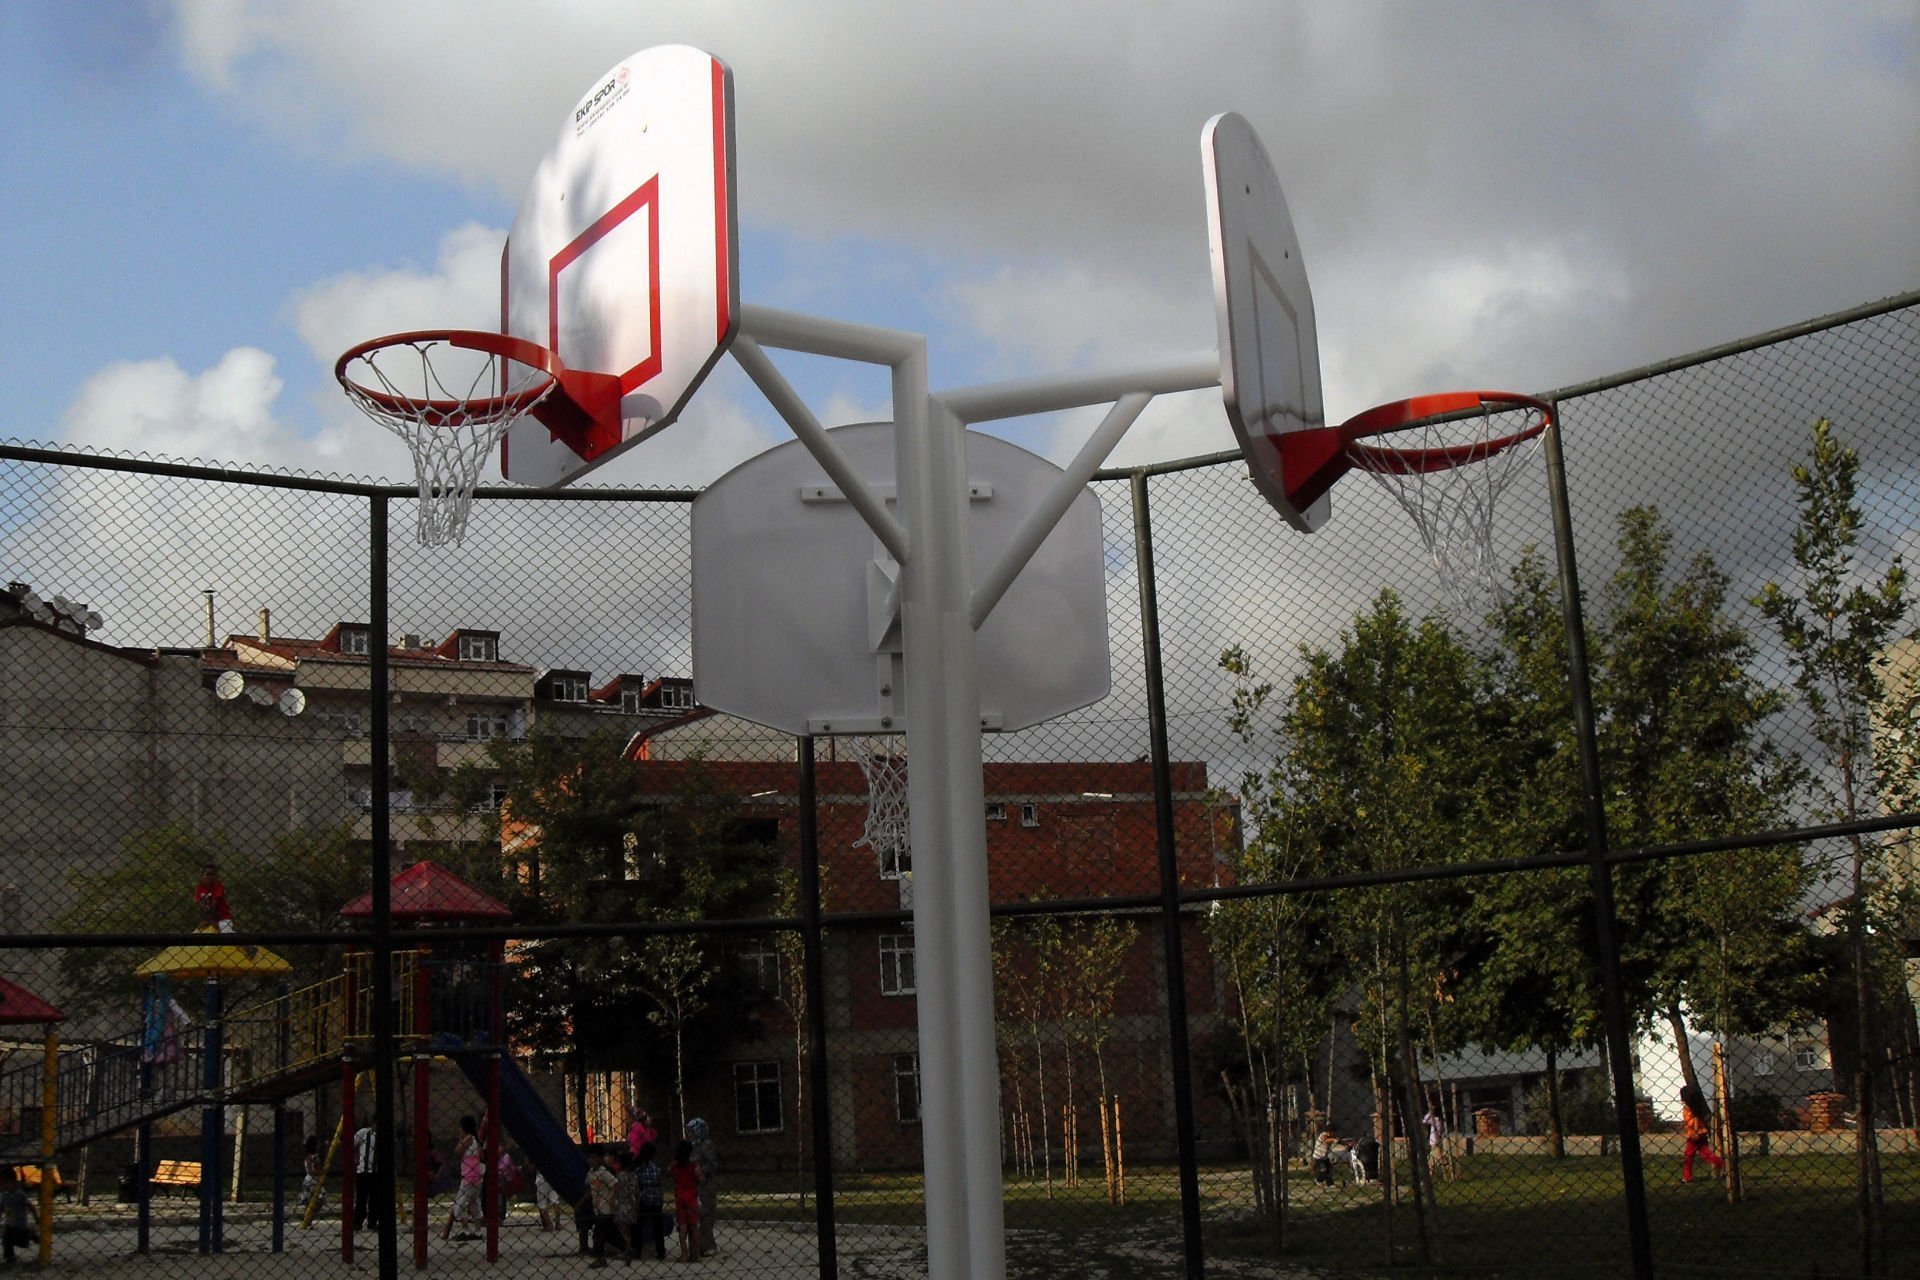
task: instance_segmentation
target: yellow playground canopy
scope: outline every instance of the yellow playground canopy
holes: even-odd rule
[[[177,980],[213,978],[222,979],[283,974],[292,970],[288,961],[262,947],[210,943],[169,946],[136,968],[136,975],[142,977],[165,975]]]

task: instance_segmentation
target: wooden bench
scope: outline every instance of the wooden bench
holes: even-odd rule
[[[41,1183],[42,1167],[37,1164],[12,1164],[11,1167],[20,1186],[24,1189],[37,1194]],[[72,1189],[64,1180],[57,1166],[50,1167],[50,1182],[57,1194],[70,1201],[72,1197]]]
[[[183,1193],[190,1190],[197,1190],[201,1180],[202,1164],[197,1161],[173,1160],[160,1160],[149,1181],[152,1185],[173,1189]]]

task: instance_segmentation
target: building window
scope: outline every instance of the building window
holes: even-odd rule
[[[903,1125],[919,1124],[921,1116],[920,1074],[917,1054],[901,1054],[893,1057],[893,1072],[896,1112],[896,1119]]]
[[[777,1061],[735,1063],[734,1072],[736,1115],[736,1131],[743,1134],[780,1132],[783,1128],[780,1065]]]
[[[362,724],[360,714],[354,711],[335,710],[321,712],[319,718],[322,723],[334,730],[349,736],[359,736],[362,732]]]
[[[489,784],[487,796],[481,801],[479,807],[482,811],[497,812],[503,808],[507,800],[509,788],[506,782],[495,781]]]
[[[468,633],[464,632],[459,635],[458,650],[458,658],[463,661],[493,662],[498,660],[498,636],[488,633]]]
[[[1039,813],[1037,804],[1029,802],[1020,805],[1020,821],[1022,826],[1029,827],[1037,827],[1039,823]]]
[[[914,940],[911,934],[889,934],[879,936],[880,987],[883,995],[897,996],[915,994]]]
[[[1773,1052],[1769,1050],[1761,1050],[1756,1053],[1753,1062],[1753,1070],[1756,1075],[1771,1075],[1774,1070],[1775,1060]]]
[[[339,638],[339,651],[344,654],[364,656],[370,654],[370,633],[367,628],[342,628]]]
[[[878,848],[879,875],[882,880],[898,880],[911,875],[911,855],[910,846],[903,844],[896,846],[888,844]]]
[[[1006,805],[1002,802],[990,802],[985,805],[985,818],[989,821],[1004,821],[1006,817]]]
[[[557,702],[574,703],[585,703],[588,699],[588,677],[580,674],[560,674],[553,677],[551,695],[552,699]]]
[[[620,709],[623,714],[631,715],[640,713],[643,709],[644,693],[642,689],[632,686],[623,686],[620,697]]]
[[[740,955],[743,973],[746,979],[755,989],[769,996],[777,995],[780,991],[781,973],[779,952],[771,940],[762,938],[749,940],[742,944]]]
[[[1794,1063],[1796,1068],[1800,1070],[1811,1070],[1819,1068],[1822,1064],[1820,1060],[1821,1056],[1817,1048],[1810,1046],[1802,1046],[1794,1051]]]
[[[506,717],[476,712],[470,712],[467,717],[467,739],[471,741],[481,741],[508,737],[508,722]]]
[[[695,705],[693,690],[690,684],[680,683],[671,684],[663,683],[660,689],[660,706],[665,709],[678,710],[692,709]]]
[[[390,720],[391,733],[396,736],[404,735],[425,736],[429,734],[430,726],[429,718],[425,714],[393,715]]]

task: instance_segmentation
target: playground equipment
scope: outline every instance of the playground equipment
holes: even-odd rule
[[[395,955],[396,1037],[413,1066],[414,1133],[412,1219],[415,1266],[426,1266],[429,1230],[428,1117],[430,1066],[436,1056],[453,1061],[486,1101],[484,1197],[487,1259],[498,1257],[500,1132],[503,1124],[533,1165],[570,1203],[585,1195],[586,1161],[530,1083],[508,1058],[505,1027],[503,942],[459,943],[451,941]],[[395,875],[390,882],[390,919],[398,927],[500,923],[512,918],[506,906],[433,862],[421,862]],[[342,1117],[354,1115],[354,1073],[371,1059],[374,1028],[367,952],[357,947],[349,953],[343,1005]],[[342,1162],[344,1224],[352,1221],[355,1189],[350,1144],[346,1144]],[[347,905],[339,914],[351,923],[367,923],[373,915],[370,893]],[[352,1262],[352,1232],[343,1230],[342,1258]]]
[[[54,1099],[59,1040],[54,1024],[64,1020],[63,1012],[19,985],[0,978],[0,1026],[39,1026],[43,1028],[43,1056],[39,1068],[38,1093],[30,1091],[35,1082],[32,1070],[0,1076],[6,1086],[23,1085],[25,1090],[10,1086],[0,1091],[0,1104],[7,1126],[6,1138],[29,1140],[38,1137],[38,1198],[39,1262],[45,1267],[52,1259],[52,1200],[57,1178],[54,1156]],[[24,1134],[17,1127],[20,1117],[33,1115],[37,1108],[39,1119],[37,1135]]]
[[[275,1109],[271,1249],[283,1251],[289,1167],[284,1109],[287,1098],[337,1078],[342,1083],[342,1121],[352,1123],[358,1077],[371,1069],[374,1040],[372,958],[364,946],[350,942],[339,975],[229,1009],[226,990],[235,980],[288,975],[289,963],[263,948],[211,942],[168,947],[135,969],[143,980],[143,1018],[134,1030],[61,1053],[49,1027],[44,1061],[0,1070],[0,1162],[29,1163],[41,1169],[42,1258],[49,1256],[53,1159],[129,1129],[136,1134],[136,1252],[151,1250],[151,1195],[156,1171],[152,1126],[170,1115],[199,1108],[199,1250],[222,1252],[225,1114],[231,1105],[270,1103]],[[427,1264],[429,1070],[434,1059],[452,1060],[487,1101],[485,1210],[488,1260],[498,1257],[500,1133],[503,1126],[550,1185],[572,1202],[585,1193],[586,1161],[530,1081],[506,1057],[502,944],[462,945],[448,942],[393,954],[395,1044],[414,1068],[414,1179],[412,1215],[417,1268]],[[391,882],[392,920],[410,927],[509,920],[506,906],[435,864],[422,862],[395,875]],[[0,1024],[57,1022],[60,1011],[0,979]],[[352,1262],[353,1145],[339,1143],[343,1195],[341,1258]],[[174,994],[193,981],[203,983],[198,1020],[183,1017]],[[339,915],[352,924],[371,918],[370,894],[344,906]],[[4,1121],[37,1114],[39,1127],[29,1134]],[[172,1161],[182,1180],[193,1162]]]

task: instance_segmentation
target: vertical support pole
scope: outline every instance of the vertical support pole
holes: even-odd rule
[[[1631,1024],[1624,999],[1609,848],[1580,591],[1557,403],[1554,423],[1545,434],[1545,451],[1567,647],[1569,684],[1581,764],[1590,882],[1603,989],[1603,1010],[1621,1156],[1631,1262],[1636,1280],[1652,1280],[1650,1231],[1630,1055]]]
[[[799,758],[798,800],[799,818],[799,904],[802,920],[804,983],[809,1051],[808,1070],[819,1277],[823,1280],[834,1280],[838,1273],[833,1184],[833,1148],[829,1088],[821,916],[815,740],[811,735],[798,738]]]
[[[57,1142],[58,1068],[59,1033],[50,1023],[45,1033],[43,1088],[41,1122],[41,1155],[39,1201],[39,1236],[38,1261],[45,1268],[52,1261],[53,1181],[55,1174],[54,1154]]]
[[[488,1084],[487,1118],[485,1135],[486,1155],[483,1195],[486,1224],[486,1253],[489,1262],[497,1261],[499,1254],[499,1232],[505,1209],[499,1175],[501,1104],[503,1064],[507,1049],[504,1019],[504,941],[495,940],[489,948],[488,1035],[492,1047]]]
[[[202,1085],[207,1097],[201,1115],[201,1156],[199,1250],[203,1254],[222,1252],[221,1150],[224,1133],[224,1113],[221,1072],[223,1057],[223,1015],[220,983],[217,978],[208,978],[205,984],[203,998]]]
[[[272,1134],[273,1166],[270,1253],[277,1254],[284,1252],[285,1236],[286,1129],[286,1101],[284,1095],[277,1092],[273,1104],[273,1130]],[[291,1040],[290,985],[282,980],[277,990],[275,1029],[275,1049],[276,1075],[284,1077],[289,1067]]]
[[[395,1049],[391,899],[392,868],[390,810],[391,771],[389,726],[390,680],[388,640],[389,628],[388,499],[377,495],[370,500],[369,524],[370,734],[370,764],[375,797],[370,826],[370,864],[372,924],[371,1005],[374,1100],[374,1168],[371,1186],[363,1190],[375,1198],[369,1203],[377,1230],[379,1273],[387,1278],[398,1274],[398,1248],[394,1213]]]
[[[929,1280],[1004,1280],[1004,1210],[999,1152],[999,1077],[995,1040],[976,635],[970,617],[971,577],[966,538],[965,432],[956,415],[926,395],[926,357],[923,345],[894,365],[893,396],[897,426],[897,489],[912,551],[902,573],[904,676],[912,764],[908,778],[911,847],[921,852],[913,867],[916,949],[926,947],[918,999]]]
[[[1151,764],[1161,896],[1161,916],[1167,1002],[1169,1068],[1174,1103],[1185,1273],[1192,1280],[1204,1276],[1204,1253],[1199,1195],[1182,931],[1180,919],[1179,882],[1165,694],[1147,476],[1136,470],[1131,478],[1145,681],[1148,698]]]
[[[145,1255],[150,1252],[151,1221],[151,1176],[154,1170],[152,1151],[152,1120],[143,1118],[136,1127],[135,1189],[136,1197],[136,1254]],[[139,1067],[139,1087],[143,1111],[150,1109],[153,1093],[153,1064],[147,1048],[143,1042]],[[164,1019],[168,1010],[159,1006],[153,1016]],[[157,988],[152,995],[157,1005],[160,997]]]
[[[342,1111],[338,1132],[342,1183],[341,1210],[341,1251],[342,1261],[350,1265],[354,1262],[355,1236],[353,1226],[356,1195],[365,1193],[366,1189],[359,1186],[353,1138],[358,1122],[357,1081],[349,1043],[343,1046]],[[353,965],[350,957],[345,993],[347,1030],[352,1033],[354,1000],[352,979]]]
[[[415,1037],[413,1122],[414,1130],[413,1258],[415,1269],[424,1269],[428,1266],[430,1172],[428,1167],[430,1108],[430,1073],[431,991],[426,947],[423,943],[416,954],[414,982],[414,1033]]]

